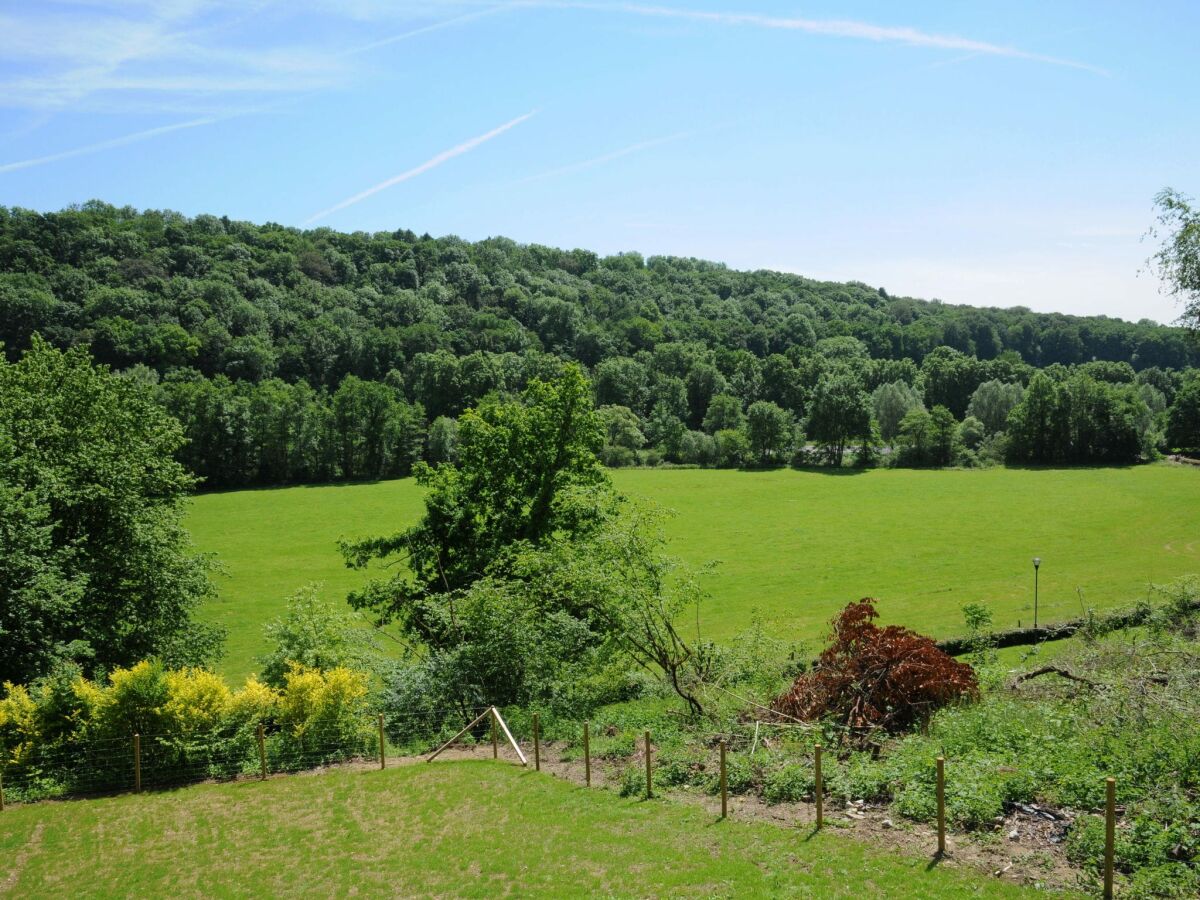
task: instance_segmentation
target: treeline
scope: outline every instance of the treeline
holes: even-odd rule
[[[156,383],[160,400],[183,424],[190,441],[181,457],[211,487],[400,475],[421,458],[437,460],[453,453],[453,419],[492,391],[513,393],[572,359],[587,366],[608,427],[610,464],[668,461],[721,465],[780,462],[814,455],[837,462],[850,447],[865,464],[881,455],[913,464],[942,464],[952,417],[963,448],[995,457],[1054,462],[1127,459],[1132,442],[1100,449],[1081,422],[1091,413],[1135,422],[1138,451],[1200,444],[1171,438],[1164,415],[1199,352],[1185,331],[1147,322],[1034,313],[1025,308],[981,309],[896,297],[859,283],[835,284],[769,271],[741,272],[693,259],[567,251],[495,238],[475,243],[403,232],[343,234],[91,204],[50,214],[0,208],[0,337],[11,360],[39,333],[56,346],[86,346],[97,360]],[[1070,408],[1081,424],[1051,441],[986,443],[1008,426],[993,419],[978,442],[967,411],[979,386],[992,381],[1025,389],[1039,367],[1056,386],[1072,381]],[[913,397],[928,411],[928,423],[916,415],[902,433],[895,409],[911,412]]]
[[[909,360],[875,360],[842,345],[842,355],[811,352],[758,358],[744,351],[710,353],[694,345],[665,344],[638,358],[613,358],[592,370],[592,386],[606,438],[601,456],[609,466],[676,464],[715,466],[842,464],[850,455],[856,464],[925,467],[1000,463],[1119,464],[1150,458],[1167,449],[1200,447],[1200,381],[1194,373],[1152,368],[1136,372],[1126,363],[1094,363],[1037,370],[1008,357],[983,362],[944,347],[928,355],[919,367]],[[160,403],[181,423],[188,440],[178,457],[209,486],[294,483],[404,476],[419,459],[435,463],[456,459],[457,421],[451,414],[429,418],[428,408],[454,413],[461,402],[473,406],[488,394],[516,395],[534,378],[554,378],[562,363],[552,356],[476,353],[459,359],[447,354],[418,355],[406,374],[394,369],[378,383],[347,376],[334,391],[274,378],[255,383],[179,369],[160,379],[147,368],[129,369],[128,376],[151,382]]]
[[[599,411],[606,425],[605,460],[611,465],[665,461],[703,465],[842,464],[850,451],[856,465],[973,466],[1002,462],[1045,464],[1118,464],[1153,458],[1166,447],[1194,447],[1200,444],[1200,381],[1195,374],[1152,368],[1136,372],[1126,363],[1095,362],[1072,367],[1052,366],[1040,371],[1011,359],[980,361],[941,347],[916,366],[909,361],[830,358],[815,353],[796,365],[785,357],[767,358],[759,392],[747,401],[721,372],[698,428],[691,428],[683,400],[659,393],[646,420],[626,405],[604,405]],[[609,399],[602,365],[597,372],[596,389],[602,400]]]

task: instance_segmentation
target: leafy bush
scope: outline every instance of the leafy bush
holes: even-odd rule
[[[366,715],[367,675],[341,667],[324,672],[292,664],[280,690],[250,678],[240,690],[232,691],[220,677],[202,668],[167,670],[157,661],[142,661],[131,667],[114,669],[105,683],[85,679],[75,667],[65,666],[29,688],[5,683],[0,701],[0,764],[4,769],[6,790],[15,798],[30,798],[71,792],[118,789],[132,786],[132,736],[140,735],[142,780],[147,785],[229,776],[258,769],[257,730],[261,723],[267,735],[266,749],[272,769],[299,768],[374,751],[374,731]]]
[[[630,765],[621,770],[618,781],[620,797],[632,797],[645,796],[646,786],[644,769],[636,765]]]
[[[815,773],[811,766],[803,763],[788,762],[766,771],[763,782],[763,797],[770,803],[797,801],[811,798],[815,790]]]
[[[655,762],[654,775],[655,781],[664,786],[703,786],[706,781],[707,755],[702,749],[694,747],[682,747],[660,750]]]
[[[1183,863],[1195,858],[1200,844],[1200,806],[1192,805],[1190,810],[1176,809],[1173,816],[1152,815],[1145,811],[1135,812],[1117,829],[1114,856],[1115,867],[1120,871],[1129,873]],[[1076,864],[1098,870],[1102,867],[1105,842],[1105,829],[1103,817],[1086,815],[1077,821],[1069,834],[1066,846],[1068,857]]]
[[[276,720],[277,735],[272,744],[273,757],[280,767],[306,767],[310,765],[349,758],[369,750],[372,744],[372,730],[366,716],[367,680],[365,674],[340,667],[325,672],[293,664],[285,676],[285,686],[281,693]]]
[[[263,682],[281,688],[292,663],[324,671],[342,666],[367,671],[377,668],[380,651],[361,621],[349,613],[343,603],[336,605],[320,596],[320,584],[307,584],[288,598],[284,615],[267,625],[265,629],[267,637],[275,646],[272,652],[260,659]]]
[[[1186,865],[1179,863],[1167,863],[1141,869],[1133,873],[1122,895],[1135,900],[1154,898],[1173,900],[1186,900],[1200,895],[1200,873]]]
[[[823,771],[826,792],[831,796],[852,800],[877,801],[889,797],[889,784],[886,769],[868,754],[855,752],[842,761],[829,760],[835,764],[830,766],[827,762]]]

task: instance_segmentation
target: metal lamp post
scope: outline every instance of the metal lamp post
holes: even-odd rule
[[[1041,561],[1040,557],[1034,557],[1032,561],[1035,571],[1035,594],[1034,617],[1034,630],[1038,630],[1038,574]]]

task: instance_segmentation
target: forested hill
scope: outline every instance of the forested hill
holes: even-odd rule
[[[871,357],[920,361],[939,345],[988,361],[1011,349],[1033,367],[1101,360],[1128,361],[1137,369],[1153,366],[1182,368],[1195,362],[1195,351],[1181,331],[1152,323],[1030,312],[1015,295],[1010,309],[982,309],[890,295],[864,284],[824,282],[772,271],[742,272],[703,260],[623,254],[604,258],[585,250],[564,250],[494,238],[474,243],[401,231],[371,234],[297,229],[126,208],[91,202],[77,208],[49,214],[0,207],[0,327],[11,355],[25,345],[32,330],[40,330],[56,344],[88,343],[98,359],[119,367],[140,363],[161,370],[192,365],[205,374],[257,380],[273,376],[334,388],[347,373],[375,381],[421,354],[445,350],[455,354],[543,351],[577,359],[590,367],[613,356],[630,356],[668,342],[699,342],[710,350],[746,350],[759,357],[811,348],[821,339],[856,337]]]
[[[86,345],[97,360],[151,379],[192,438],[189,463],[214,484],[368,476],[402,471],[425,450],[426,423],[455,415],[493,389],[512,390],[566,358],[584,363],[595,380],[598,403],[629,408],[646,432],[659,400],[693,431],[701,428],[714,395],[735,396],[743,409],[767,399],[802,419],[820,376],[836,366],[852,369],[865,392],[895,381],[923,389],[926,405],[943,404],[961,419],[973,390],[985,381],[1028,382],[1031,368],[1112,361],[1143,370],[1181,370],[1196,362],[1197,348],[1184,331],[1151,323],[1030,312],[1015,295],[1010,309],[981,309],[902,297],[859,283],[831,283],[770,271],[743,272],[700,260],[558,249],[494,238],[475,243],[404,232],[346,234],[115,207],[92,202],[53,214],[0,208],[0,337],[12,359],[39,333],[54,346]],[[372,403],[386,405],[391,438],[360,446],[345,434],[371,416]],[[251,430],[311,428],[271,450]],[[308,405],[324,411],[305,425]],[[270,408],[274,421],[249,421]],[[302,444],[329,443],[320,452]]]

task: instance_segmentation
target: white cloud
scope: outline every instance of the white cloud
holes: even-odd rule
[[[472,138],[449,149],[441,152],[415,167],[377,184],[309,217],[303,224],[310,224],[335,212],[357,203],[381,191],[425,173],[451,159],[465,153],[505,132],[535,115],[538,111],[534,110],[515,118],[485,133]]]
[[[646,17],[677,19],[727,26],[738,26],[790,31],[878,42],[887,42],[985,55],[1016,58],[1079,69],[1098,74],[1107,74],[1104,70],[1088,64],[955,35],[933,33],[906,26],[885,26],[862,21],[771,16],[753,13],[709,11],[628,3],[607,4],[550,0],[532,0],[528,5],[549,7],[623,13]]]
[[[106,112],[150,107],[159,102],[163,111],[178,107],[179,101],[201,95],[295,94],[345,85],[359,74],[346,60],[356,55],[437,30],[464,24],[507,8],[502,5],[470,10],[441,20],[430,17],[430,7],[393,6],[388,20],[412,22],[414,26],[401,33],[355,45],[351,37],[363,31],[352,13],[331,4],[327,9],[313,9],[313,5],[203,3],[186,0],[172,4],[99,2],[21,6],[0,13],[0,65],[9,74],[0,77],[0,106],[41,110],[85,109]],[[279,39],[278,19],[300,18],[315,37]]]

